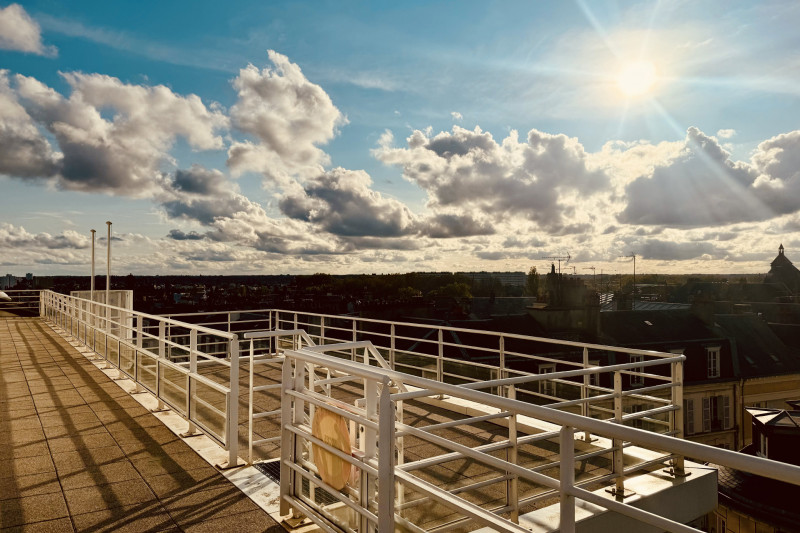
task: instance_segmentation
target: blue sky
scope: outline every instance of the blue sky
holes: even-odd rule
[[[90,228],[104,233],[106,220],[113,220],[115,269],[119,273],[313,273],[547,269],[547,256],[571,255],[570,268],[628,272],[632,252],[643,272],[764,272],[782,242],[790,259],[800,247],[800,54],[800,6],[795,2],[116,2],[41,2],[0,5],[0,267],[11,273],[84,274],[88,269]]]

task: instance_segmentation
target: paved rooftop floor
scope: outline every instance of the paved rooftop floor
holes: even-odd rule
[[[215,532],[284,531],[269,516],[148,411],[40,319],[0,316],[0,531],[70,532],[75,531],[166,531]]]

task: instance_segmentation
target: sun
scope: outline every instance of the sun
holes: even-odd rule
[[[655,65],[649,61],[636,61],[624,65],[618,74],[616,80],[618,88],[628,97],[635,97],[642,96],[650,92],[654,86],[657,80],[657,71]]]

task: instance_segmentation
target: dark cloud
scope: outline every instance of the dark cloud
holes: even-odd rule
[[[180,241],[187,240],[203,240],[206,236],[195,231],[191,231],[186,233],[178,229],[173,229],[168,233],[167,237],[171,239]]]
[[[682,243],[655,239],[649,239],[639,242],[636,246],[638,255],[644,259],[663,260],[685,260],[696,259],[705,256],[715,259],[722,259],[727,255],[727,251],[707,242],[686,242]]]
[[[54,153],[49,143],[41,133],[28,113],[20,103],[9,85],[8,71],[0,69],[0,174],[23,178],[50,178],[56,175],[60,167],[60,157]]]
[[[408,208],[400,202],[383,196],[370,188],[371,179],[365,172],[336,168],[308,182],[302,191],[291,192],[286,194],[278,204],[285,216],[311,223],[332,234],[345,237],[397,237],[414,233],[415,218]]]
[[[492,235],[496,233],[492,225],[484,221],[475,220],[471,215],[439,214],[428,219],[421,223],[420,233],[431,238],[443,238],[466,237],[480,235]]]

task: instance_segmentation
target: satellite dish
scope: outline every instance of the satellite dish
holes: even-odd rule
[[[312,435],[318,439],[348,455],[352,453],[348,428],[344,417],[324,408],[317,408],[312,421]],[[340,490],[345,486],[350,476],[352,465],[340,457],[323,447],[312,444],[314,462],[323,481],[335,489]]]
[[[12,301],[12,298],[9,296],[4,292],[0,291],[0,300],[3,301]]]

